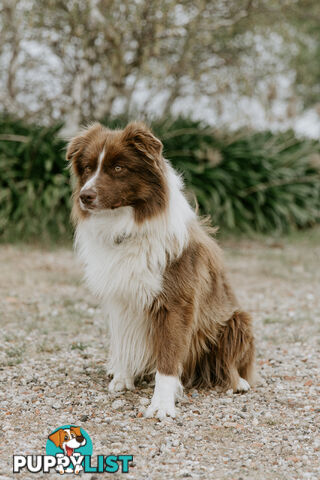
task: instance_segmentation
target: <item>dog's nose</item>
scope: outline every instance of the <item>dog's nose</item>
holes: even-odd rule
[[[80,198],[84,205],[89,205],[93,203],[97,196],[96,192],[92,189],[89,189],[84,191],[80,194]]]
[[[79,443],[82,443],[84,439],[85,438],[81,435],[79,436],[77,436],[76,439]]]

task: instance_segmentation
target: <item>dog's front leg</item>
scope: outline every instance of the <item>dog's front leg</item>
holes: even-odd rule
[[[111,393],[134,389],[134,376],[130,372],[130,366],[125,363],[125,359],[123,357],[119,357],[118,351],[113,352],[112,348],[109,353],[108,370],[108,374],[113,376],[113,377],[109,384],[108,388]],[[120,339],[118,342],[118,348],[121,341]]]
[[[176,417],[176,412],[175,403],[178,396],[182,394],[182,388],[178,375],[170,375],[162,374],[157,370],[155,377],[155,387],[153,396],[150,405],[147,409],[145,413],[145,417],[151,417],[155,416],[162,420],[167,416]]]
[[[134,389],[134,380],[132,358],[132,350],[134,346],[130,328],[132,323],[128,317],[129,313],[120,308],[118,304],[109,302],[108,305],[108,315],[107,317],[109,333],[109,355],[107,369],[108,374],[113,376],[113,378],[110,382],[108,388],[111,393]]]
[[[134,380],[133,376],[129,376],[125,373],[123,373],[119,372],[119,373],[114,374],[114,376],[110,383],[108,388],[111,393],[124,391],[127,390],[133,390],[134,388]]]
[[[175,403],[178,397],[182,395],[182,386],[180,382],[180,375],[184,359],[188,350],[191,336],[190,329],[190,316],[187,311],[175,312],[169,312],[163,307],[157,313],[154,319],[154,347],[156,356],[157,370],[155,377],[155,388],[151,403],[145,413],[146,418],[155,416],[161,420],[167,416],[176,417]]]

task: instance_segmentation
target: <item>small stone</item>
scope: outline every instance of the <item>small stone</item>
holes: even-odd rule
[[[115,400],[112,404],[112,408],[116,410],[119,409],[121,409],[125,404],[125,402],[126,401],[118,399],[120,400]]]
[[[224,421],[223,426],[227,428],[233,427],[237,426],[232,422],[225,422]]]
[[[112,442],[110,446],[111,450],[114,449],[121,449],[122,446],[123,448],[123,444],[119,442],[114,442],[113,444]]]

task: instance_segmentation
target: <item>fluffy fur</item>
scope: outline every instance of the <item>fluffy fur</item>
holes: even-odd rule
[[[175,401],[181,389],[181,384],[231,387],[235,391],[246,391],[253,382],[254,346],[250,316],[240,309],[225,274],[220,248],[191,208],[184,195],[182,180],[162,155],[162,144],[143,123],[131,123],[123,130],[112,131],[96,124],[85,130],[69,144],[67,155],[76,179],[74,194],[73,216],[76,226],[75,245],[84,267],[86,281],[93,293],[100,299],[110,332],[109,373],[114,376],[109,386],[111,392],[133,387],[135,379],[144,375],[157,372],[154,396],[146,415],[175,416]]]

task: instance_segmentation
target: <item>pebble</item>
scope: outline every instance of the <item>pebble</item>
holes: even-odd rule
[[[120,399],[118,400],[113,401],[112,405],[111,405],[113,409],[118,410],[116,409],[120,409],[125,405],[125,401]]]

